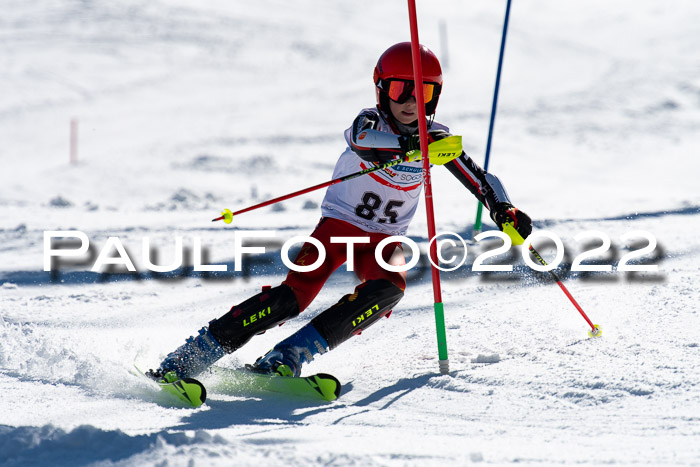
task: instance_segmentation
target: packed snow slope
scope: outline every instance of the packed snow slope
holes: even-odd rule
[[[514,202],[534,219],[536,228],[561,237],[567,254],[557,272],[592,320],[603,327],[602,338],[587,338],[587,324],[547,274],[533,271],[514,253],[495,260],[515,265],[515,273],[478,274],[470,270],[476,256],[495,246],[469,242],[466,265],[442,276],[451,374],[439,375],[430,275],[424,264],[411,272],[406,296],[390,317],[305,367],[304,373],[329,372],[345,383],[340,400],[326,404],[269,394],[211,393],[206,405],[196,410],[180,407],[133,373],[132,365],[150,368],[203,325],[268,284],[278,284],[285,272],[277,247],[291,236],[309,234],[318,220],[322,190],[239,217],[234,227],[209,222],[224,208],[237,209],[329,179],[337,156],[345,149],[342,134],[360,109],[374,105],[372,69],[383,49],[410,38],[405,2],[147,1],[4,0],[0,17],[0,382],[0,465],[334,465],[593,464],[698,465],[700,461],[700,329],[698,318],[700,195],[700,62],[698,58],[700,3],[693,0],[576,1],[532,0],[513,3],[490,169],[504,181]],[[421,41],[441,56],[446,80],[436,119],[464,137],[466,152],[483,162],[505,1],[418,1]],[[256,338],[221,364],[234,367],[250,362],[354,288],[357,279],[342,270],[335,274],[312,306],[297,319]],[[445,169],[433,168],[437,229],[470,237],[477,202]],[[44,231],[79,230],[89,237],[91,253],[78,264],[62,261],[51,273],[43,271]],[[141,250],[146,236],[159,264],[168,264],[176,256],[176,237],[183,237],[186,265],[191,265],[197,238],[209,264],[227,264],[227,274],[194,274],[187,266],[169,274],[148,273]],[[233,272],[233,230],[277,231],[265,255],[248,255],[245,271]],[[119,238],[139,272],[91,273],[92,264],[110,236]],[[614,265],[610,272],[574,273],[569,269],[576,256],[601,244],[600,239],[576,237],[592,229],[611,239],[611,249],[584,262]],[[618,272],[622,256],[649,243],[636,231],[646,231],[659,242],[641,261],[658,265],[658,272]],[[426,216],[422,205],[408,233],[426,252]],[[69,164],[69,120],[78,121],[78,163]],[[544,257],[552,261],[555,248],[539,242]]]

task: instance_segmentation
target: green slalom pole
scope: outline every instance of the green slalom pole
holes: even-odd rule
[[[507,0],[507,3],[501,42],[496,80],[492,105],[489,129],[485,158],[484,170],[488,171],[489,162],[493,132],[496,114],[502,67],[508,27],[510,7],[511,7],[511,0]],[[481,232],[482,224],[483,203],[479,202],[472,237],[472,239]]]
[[[480,233],[482,229],[482,220],[483,204],[480,202],[478,202],[476,217],[473,230],[472,239]]]
[[[439,365],[440,372],[446,375],[449,371],[449,363],[447,347],[447,341],[444,312],[444,307],[442,302],[436,302],[434,305],[434,309],[436,325],[436,330],[438,347]]]

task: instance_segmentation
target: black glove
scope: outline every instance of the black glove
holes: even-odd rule
[[[503,202],[498,204],[491,210],[490,215],[493,221],[496,223],[500,230],[503,230],[503,225],[508,222],[513,223],[513,226],[523,238],[527,238],[532,231],[532,222],[530,217],[524,212],[519,210],[511,204]]]
[[[414,150],[420,150],[420,139],[418,134],[413,135],[401,136],[400,135],[399,140],[400,147],[404,154]]]

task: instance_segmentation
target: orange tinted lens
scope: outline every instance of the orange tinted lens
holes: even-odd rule
[[[435,88],[435,84],[428,84],[424,83],[423,85],[424,101],[426,103],[430,102],[433,98]]]
[[[388,92],[389,98],[399,103],[406,102],[412,95],[415,96],[415,91],[413,82],[407,81],[390,81]],[[430,83],[423,83],[424,100],[426,103],[431,101],[433,99],[435,91],[435,85]]]
[[[390,99],[397,101],[401,100],[403,94],[406,87],[410,86],[410,83],[403,81],[389,81],[389,87],[388,94]]]

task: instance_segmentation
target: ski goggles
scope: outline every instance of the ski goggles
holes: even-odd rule
[[[381,80],[378,86],[387,93],[390,99],[400,104],[405,103],[411,96],[415,96],[415,86],[414,81],[391,79],[393,80]],[[423,82],[423,89],[424,101],[427,103],[431,101],[439,95],[441,86],[437,84]]]

